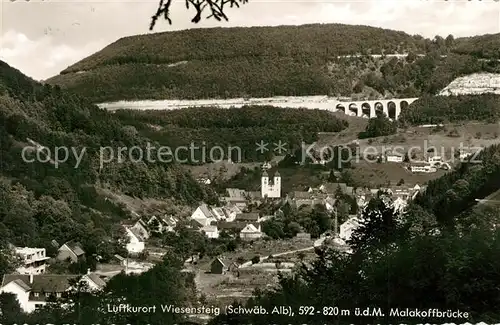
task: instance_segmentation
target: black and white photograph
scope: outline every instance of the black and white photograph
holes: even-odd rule
[[[500,1],[493,0],[0,0],[0,324],[50,325],[231,325],[500,324]]]

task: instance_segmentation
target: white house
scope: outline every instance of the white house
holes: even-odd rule
[[[442,163],[443,161],[442,157],[437,155],[435,156],[429,157],[428,159],[428,163],[432,165],[436,164],[437,163]]]
[[[211,184],[211,180],[209,178],[201,177],[196,180],[201,184],[209,185]]]
[[[27,313],[31,313],[36,309],[46,304],[49,299],[54,298],[61,298],[70,290],[71,290],[76,282],[81,281],[87,284],[87,290],[100,290],[105,286],[105,282],[95,274],[89,272],[85,276],[75,275],[66,275],[44,274],[34,275],[8,274],[4,275],[1,288],[0,293],[10,293],[15,295],[19,303],[22,310]]]
[[[41,274],[45,273],[47,260],[51,258],[46,256],[46,252],[45,248],[36,248],[22,247],[24,248],[15,247],[14,251],[16,255],[20,256],[22,265],[15,270],[21,274]]]
[[[433,166],[429,164],[425,163],[415,163],[410,166],[411,173],[432,173],[437,171],[437,169]]]
[[[150,235],[149,228],[147,223],[141,219],[139,219],[132,227],[140,236],[146,240],[149,239]]]
[[[146,239],[143,237],[141,235],[136,228],[130,227],[130,228],[125,226],[126,233],[128,238],[129,238],[129,242],[126,244],[126,248],[129,253],[132,254],[138,254],[144,251]]]
[[[264,171],[261,178],[261,197],[264,198],[266,197],[271,198],[280,198],[281,196],[281,177],[278,171],[275,173],[272,181],[270,181],[268,174],[266,171]]]
[[[242,213],[242,211],[238,206],[233,204],[229,204],[223,208],[226,216],[226,220],[227,222],[231,222],[235,220],[236,216],[241,213]]]
[[[347,241],[350,239],[353,232],[356,228],[360,226],[360,219],[356,216],[350,218],[342,224],[340,226],[339,236],[342,240]]]
[[[325,206],[328,212],[332,212],[335,210],[334,206],[335,208],[336,199],[329,197],[327,197],[324,201]]]
[[[404,159],[404,155],[397,153],[387,153],[386,156],[386,160],[387,162],[391,162],[402,163]]]
[[[211,224],[211,222],[217,221],[216,217],[213,214],[211,210],[206,204],[202,204],[195,210],[191,216],[191,219],[195,221],[201,225],[203,228],[203,226],[207,226]]]
[[[200,231],[204,232],[207,237],[215,239],[219,237],[219,232],[217,226],[205,226],[201,228]]]
[[[97,274],[92,272],[88,268],[87,274],[83,275],[80,281],[84,281],[90,291],[95,291],[102,290],[105,286],[106,284],[104,280]]]
[[[261,230],[260,224],[255,225],[251,223],[248,223],[240,232],[240,238],[244,240],[250,240],[257,239],[261,238],[263,234]]]
[[[408,202],[408,201],[403,199],[402,197],[398,196],[393,202],[394,209],[398,211],[403,211],[403,209],[407,206]]]
[[[176,217],[170,216],[165,216],[161,218],[159,217],[153,216],[148,220],[147,224],[149,229],[154,229],[154,231],[156,231],[160,233],[167,232],[173,232],[176,226],[178,221]]]

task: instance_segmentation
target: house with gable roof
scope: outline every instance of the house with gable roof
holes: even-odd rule
[[[140,232],[137,228],[125,226],[126,234],[130,241],[126,244],[126,248],[129,253],[133,255],[142,253],[144,251],[147,238],[142,235],[144,234]]]
[[[210,226],[205,226],[200,229],[201,232],[205,233],[205,234],[208,238],[215,239],[219,238],[219,231],[217,226],[215,225],[208,225]]]
[[[176,226],[178,221],[178,219],[173,216],[169,216],[159,217],[153,216],[148,220],[147,224],[150,231],[161,233],[168,232],[172,232]]]
[[[263,231],[262,233],[260,225],[259,223],[257,228],[254,224],[250,223],[245,226],[240,232],[240,238],[244,240],[253,240],[261,238],[263,235]]]
[[[236,271],[239,267],[239,264],[235,262],[231,262],[228,260],[222,257],[216,257],[212,262],[210,266],[210,273],[215,274],[224,274],[227,272],[232,272]]]
[[[150,233],[148,224],[143,220],[141,219],[139,219],[131,228],[135,230],[136,233],[140,234],[140,236],[146,240],[150,237]]]
[[[217,221],[217,218],[216,218],[207,204],[203,203],[195,210],[191,216],[191,220],[195,221],[202,226],[202,227],[211,225],[212,222]]]
[[[81,244],[78,242],[72,241],[68,241],[59,248],[58,251],[57,259],[62,261],[66,261],[69,259],[72,263],[76,263],[85,259],[85,253],[83,249]]]
[[[87,290],[91,291],[104,289],[105,283],[97,274],[89,272],[84,275],[37,274],[36,275],[8,274],[4,275],[0,289],[0,293],[10,293],[16,296],[22,310],[27,313],[31,313],[38,308],[42,307],[50,301],[54,301],[65,296],[69,291],[75,287],[78,282],[86,284]]]

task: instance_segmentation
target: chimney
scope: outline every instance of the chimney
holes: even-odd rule
[[[30,273],[29,278],[30,284],[34,283],[33,282],[33,274]]]
[[[89,267],[87,270],[87,274],[90,274],[91,273],[91,269]]]

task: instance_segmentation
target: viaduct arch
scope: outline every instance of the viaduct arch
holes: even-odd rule
[[[369,100],[361,101],[352,101],[338,102],[334,109],[337,111],[341,111],[348,115],[369,118],[375,117],[378,112],[382,112],[391,119],[397,120],[403,110],[407,109],[409,105],[419,98],[401,98],[399,99]]]

